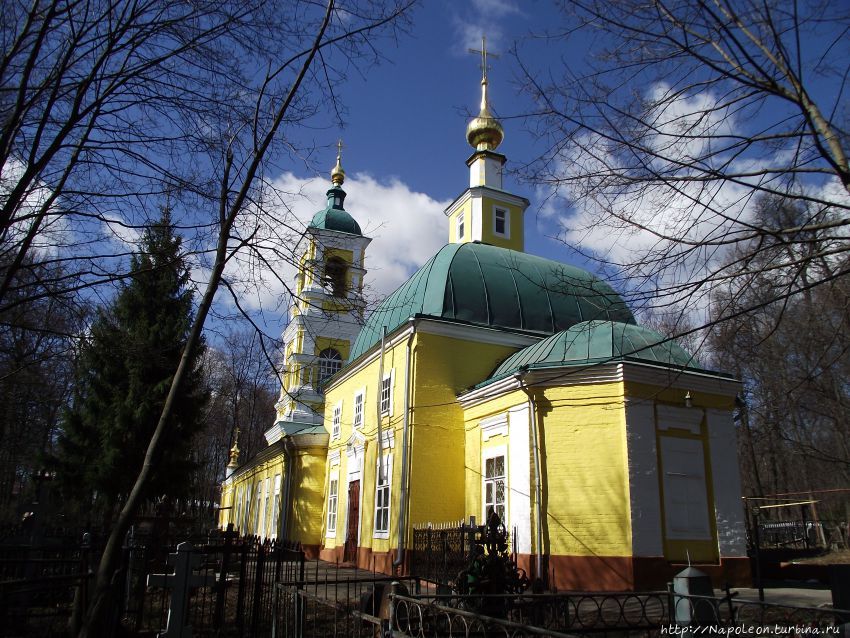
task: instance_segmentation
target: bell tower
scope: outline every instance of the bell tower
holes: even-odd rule
[[[341,162],[342,142],[338,143],[337,162],[331,172],[331,186],[327,193],[327,205],[315,214],[304,235],[296,253],[299,265],[295,285],[296,296],[289,313],[289,323],[283,334],[285,364],[280,398],[276,405],[276,423],[264,434],[270,445],[284,436],[313,427],[322,427],[324,407],[323,387],[326,381],[341,368],[348,358],[351,345],[363,324],[364,303],[363,286],[365,249],[372,239],[364,236],[358,223],[344,208],[346,193],[342,187],[345,177]]]

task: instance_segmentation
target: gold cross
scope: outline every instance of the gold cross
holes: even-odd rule
[[[343,143],[341,139],[341,137],[338,141],[337,145],[338,149],[338,161],[341,157],[341,151],[343,147]]]
[[[487,82],[487,72],[489,68],[487,61],[488,57],[499,59],[499,55],[492,53],[488,53],[486,49],[486,37],[482,35],[482,48],[479,50],[470,48],[468,51],[475,54],[480,54],[482,58],[481,66],[482,72],[482,81]]]

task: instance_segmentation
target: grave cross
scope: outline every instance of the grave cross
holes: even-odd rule
[[[170,605],[167,622],[166,630],[159,634],[159,638],[191,638],[192,630],[187,617],[189,595],[192,588],[211,586],[215,583],[215,576],[194,574],[193,570],[198,568],[203,559],[201,555],[194,553],[194,546],[189,542],[182,542],[177,547],[177,552],[168,556],[168,564],[174,567],[174,574],[148,574],[147,586],[171,588]]]

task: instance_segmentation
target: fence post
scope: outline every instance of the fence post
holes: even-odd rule
[[[258,540],[257,545],[257,555],[255,571],[254,590],[251,625],[253,635],[257,633],[263,593],[264,569],[267,550],[267,544]]]
[[[244,626],[244,604],[245,592],[247,585],[246,581],[249,544],[249,540],[243,537],[240,550],[240,567],[239,586],[237,599],[236,624],[239,629],[239,634],[241,637]]]
[[[219,629],[223,621],[224,610],[227,587],[227,576],[228,572],[234,532],[232,523],[228,523],[224,536],[224,543],[222,553],[222,561],[218,581],[216,585],[216,605],[213,622],[214,628]]]
[[[395,610],[397,602],[396,601],[400,584],[397,580],[391,583],[391,592],[389,597],[388,624],[386,635],[390,637],[394,636],[396,610]]]

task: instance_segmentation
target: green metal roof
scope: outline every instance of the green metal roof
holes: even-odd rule
[[[343,208],[343,204],[345,197],[345,192],[339,187],[335,186],[327,191],[328,201],[326,208],[317,212],[309,225],[310,228],[323,229],[331,230],[361,236],[362,232],[360,227],[356,220]]]
[[[379,341],[383,326],[390,332],[413,316],[426,316],[481,326],[514,330],[543,335],[555,333],[582,321],[602,319],[633,323],[634,319],[627,306],[608,284],[581,269],[532,255],[480,243],[447,244],[405,283],[382,302],[370,316],[353,345],[349,361],[353,361]]]
[[[579,323],[517,352],[505,360],[490,376],[490,380],[508,376],[523,368],[537,368],[595,364],[613,361],[636,360],[676,367],[703,370],[698,362],[679,345],[651,329],[633,324],[598,320]]]

